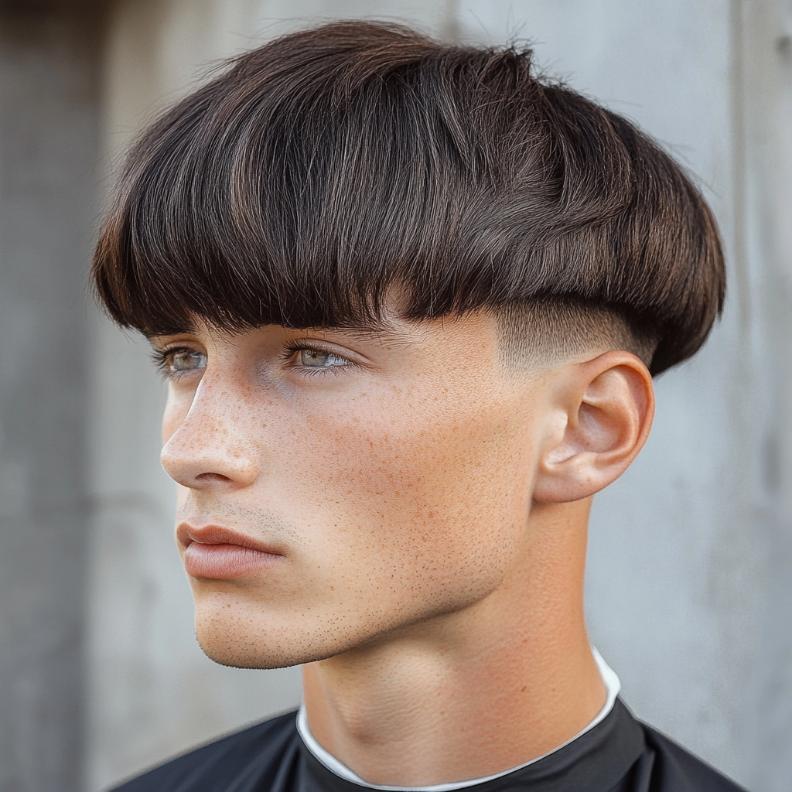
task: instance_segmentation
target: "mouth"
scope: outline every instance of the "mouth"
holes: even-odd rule
[[[261,572],[265,569],[278,565],[286,557],[279,549],[219,525],[211,524],[195,527],[185,521],[177,526],[177,540],[184,552],[183,559],[186,571],[192,577],[219,579],[230,579]]]

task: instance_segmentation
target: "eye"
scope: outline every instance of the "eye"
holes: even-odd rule
[[[167,380],[178,380],[196,369],[189,367],[190,358],[200,357],[205,358],[204,354],[185,347],[175,347],[163,349],[152,349],[149,356],[154,361],[155,367],[162,377]],[[188,366],[184,369],[182,365]]]
[[[304,363],[290,366],[306,376],[323,375],[327,374],[334,375],[340,373],[338,369],[348,369],[360,366],[356,362],[328,350],[302,343],[296,342],[285,346],[279,356],[281,360],[288,360],[296,353],[307,353],[304,355],[300,354],[296,357]],[[344,361],[340,364],[321,365],[321,362],[330,359]],[[310,364],[317,361],[319,365]]]
[[[314,346],[295,342],[284,347],[278,356],[282,360],[288,360],[298,353],[305,353],[298,356],[302,363],[290,366],[305,376],[323,375],[328,374],[335,375],[339,369],[346,369],[360,366],[355,362],[339,354]],[[157,370],[165,380],[177,380],[205,367],[207,363],[197,366],[193,365],[196,358],[206,358],[206,355],[186,347],[174,347],[162,349],[150,349],[150,356]],[[325,365],[326,361],[333,360],[342,362]]]

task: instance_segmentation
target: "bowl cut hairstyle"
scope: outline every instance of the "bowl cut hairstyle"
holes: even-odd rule
[[[153,119],[129,148],[113,199],[102,221],[91,267],[93,292],[113,321],[147,335],[191,331],[195,315],[219,331],[233,333],[272,323],[289,327],[388,328],[382,312],[383,296],[391,284],[402,285],[408,298],[402,319],[414,321],[486,308],[496,315],[502,362],[517,367],[584,350],[594,342],[633,351],[655,376],[698,351],[723,307],[726,283],[722,247],[714,216],[691,177],[640,128],[556,80],[534,73],[532,48],[516,45],[489,47],[444,43],[399,22],[339,20],[283,35],[257,48],[221,61],[222,71]]]

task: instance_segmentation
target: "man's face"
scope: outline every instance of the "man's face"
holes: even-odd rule
[[[441,318],[418,324],[395,322],[403,338],[361,338],[348,331],[291,329],[272,324],[229,337],[202,332],[153,339],[155,347],[187,348],[172,361],[183,376],[170,381],[162,426],[162,465],[178,486],[177,522],[219,524],[284,550],[277,564],[228,579],[189,576],[195,602],[195,634],[204,652],[219,663],[244,667],[273,668],[301,664],[387,639],[433,617],[457,611],[483,598],[504,582],[524,553],[536,453],[534,437],[541,407],[542,377],[511,377],[499,368],[494,317],[484,311],[455,319]],[[295,341],[317,350],[284,352]]]

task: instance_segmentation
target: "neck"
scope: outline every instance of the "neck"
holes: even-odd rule
[[[548,509],[534,508],[527,533],[531,537],[506,578],[493,592],[467,608],[401,627],[345,653],[303,665],[303,696],[309,729],[320,745],[370,784],[424,786],[497,774],[554,750],[585,728],[605,704],[607,692],[591,650],[583,614],[583,576],[589,501],[580,501]]]

